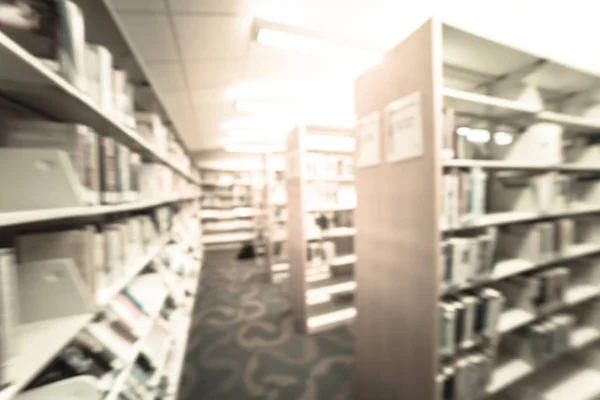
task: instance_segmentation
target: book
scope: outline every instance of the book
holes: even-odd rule
[[[130,184],[131,184],[130,161],[130,152],[127,146],[117,143],[115,148],[116,168],[116,188],[117,196],[121,202],[131,201],[131,189]]]
[[[100,109],[108,115],[112,115],[113,103],[113,93],[112,76],[113,58],[111,53],[106,47],[99,45],[87,44],[85,53],[86,57],[86,73],[88,92],[93,101],[97,104]]]
[[[462,319],[462,323],[463,325],[461,329],[462,335],[459,346],[464,349],[470,348],[474,345],[475,341],[476,313],[479,299],[475,296],[469,295],[462,295],[459,299],[464,308],[464,315]]]
[[[127,103],[127,90],[128,80],[127,71],[117,68],[112,70],[112,77],[113,109],[113,116],[120,124],[125,124]]]
[[[555,233],[556,233],[555,240],[555,248],[558,252],[563,253],[567,252],[570,247],[575,244],[575,220],[571,218],[561,218],[556,222],[557,226]]]
[[[105,204],[112,204],[118,202],[117,193],[117,160],[116,149],[117,143],[111,137],[101,137],[99,144],[99,150],[101,170],[101,183],[102,199]]]
[[[95,274],[95,278],[97,293],[97,302],[103,301],[99,296],[110,286],[109,271],[107,268],[105,248],[106,248],[105,237],[104,233],[100,232],[95,232],[93,239],[93,267]]]
[[[71,259],[77,268],[84,283],[94,297],[97,293],[95,279],[94,261],[93,257],[94,251],[94,240],[95,226],[89,225],[83,228],[65,231],[26,234],[17,236],[16,241],[16,250],[17,258],[19,263],[24,263],[64,258]]]
[[[438,306],[439,323],[439,331],[438,350],[442,356],[448,356],[455,353],[455,345],[456,341],[455,337],[456,329],[456,310],[454,305],[444,302],[440,302]]]
[[[448,240],[448,241],[452,246],[453,251],[452,258],[453,263],[452,268],[452,284],[461,287],[468,284],[473,275],[473,266],[474,262],[472,261],[473,251],[472,240],[469,238],[463,238],[455,237]]]
[[[43,121],[15,120],[6,120],[1,123],[0,146],[7,147],[50,149],[65,151],[69,157],[83,187],[91,194],[95,194],[96,198],[87,199],[93,204],[97,203],[100,186],[100,176],[98,144],[98,136],[92,129],[84,125]]]
[[[496,339],[498,336],[498,323],[506,301],[506,299],[500,291],[490,288],[486,288],[481,291],[479,295],[481,299],[480,308],[481,306],[481,313],[479,318],[479,322],[481,329],[481,333],[489,339]]]
[[[458,176],[455,174],[448,173],[443,175],[443,193],[442,202],[443,206],[442,211],[443,218],[442,226],[449,228],[455,227],[459,225],[459,193],[459,183]]]
[[[442,112],[443,118],[442,141],[441,139],[442,149],[441,154],[443,159],[450,159],[455,158],[457,154],[456,147],[455,119],[455,112],[453,109],[445,107]]]
[[[85,39],[85,23],[83,14],[81,10],[75,2],[68,0],[57,0],[59,14],[61,21],[61,45],[59,49],[59,61],[61,65],[61,72],[64,77],[79,90],[83,92],[87,92],[86,78]]]
[[[2,287],[0,294],[0,384],[6,384],[15,378],[12,373],[14,360],[19,353],[19,343],[16,330],[19,323],[19,301],[16,259],[14,249],[8,248],[0,248],[0,283]]]
[[[25,5],[13,1],[9,2],[3,1],[2,6],[2,12],[0,12],[0,30],[6,35],[17,43],[33,56],[48,59],[57,60],[60,43],[60,26],[61,22],[56,2],[51,2],[28,0]]]

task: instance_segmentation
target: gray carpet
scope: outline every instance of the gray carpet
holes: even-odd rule
[[[208,252],[203,268],[200,289],[196,303],[180,391],[180,400],[234,400],[255,399],[278,400],[344,400],[351,399],[350,379],[353,360],[353,341],[349,329],[344,327],[313,336],[297,333],[294,327],[289,303],[285,294],[280,287],[266,282],[265,268],[258,266],[253,262],[234,262],[232,253],[218,253]]]

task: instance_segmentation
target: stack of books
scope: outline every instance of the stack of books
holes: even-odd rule
[[[447,239],[442,243],[441,262],[442,267],[440,270],[441,275],[440,279],[444,288],[458,288],[466,286],[474,282],[484,280],[492,274],[494,266],[494,258],[497,236],[497,230],[494,228],[488,228],[485,234],[477,234],[466,237],[454,237]]]
[[[486,393],[486,389],[491,377],[493,366],[493,358],[487,354],[481,353],[474,353],[458,358],[454,364],[443,367],[436,377],[436,382],[437,398],[443,400],[465,399],[474,400],[485,398]]]
[[[504,296],[500,291],[490,288],[486,288],[477,293],[445,298],[439,305],[439,322],[440,326],[439,347],[440,355],[446,357],[455,355],[464,350],[471,349],[478,345],[495,342],[498,336],[498,322],[506,300]]]
[[[562,354],[569,350],[571,333],[575,325],[576,320],[574,316],[569,314],[557,314],[537,322],[511,334],[505,338],[507,346],[516,348],[520,348],[520,355],[530,363],[534,365],[542,365]]]
[[[524,224],[515,224],[504,227],[499,230],[498,241],[498,253],[501,257],[510,258],[518,258],[534,262],[547,261],[552,259],[567,251],[576,242],[576,229],[575,220],[571,218],[563,218],[554,221]]]
[[[442,200],[443,208],[443,213],[442,226],[449,228],[456,227],[474,221],[486,213],[486,188],[487,174],[482,170],[478,168],[472,168],[469,172],[459,171],[445,174],[443,177],[443,196]]]

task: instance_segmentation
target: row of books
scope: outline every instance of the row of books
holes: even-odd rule
[[[306,154],[305,165],[305,171],[308,177],[321,178],[352,177],[354,173],[354,158],[350,155],[343,155],[309,152]]]
[[[6,4],[0,10],[0,29],[33,55],[39,58],[53,71],[61,75],[95,103],[103,112],[129,128],[136,129],[141,136],[152,144],[157,151],[169,155],[170,159],[189,173],[191,169],[191,162],[175,137],[163,124],[159,116],[153,113],[135,111],[136,92],[126,70],[115,66],[116,62],[110,50],[103,45],[86,43],[86,18],[94,18],[94,16],[85,16],[75,2],[68,0],[45,1],[33,0],[23,0]]]
[[[453,363],[443,367],[436,377],[436,383],[437,399],[444,400],[478,400],[486,397],[486,390],[491,378],[494,358],[486,353],[475,352],[463,356]]]
[[[90,204],[96,204],[101,201],[108,204],[131,201],[139,199],[159,199],[165,197],[165,193],[183,195],[199,193],[197,189],[169,168],[161,164],[143,163],[139,154],[131,151],[128,147],[109,137],[102,137],[90,128],[84,125],[43,121],[17,120],[4,120],[0,125],[0,147],[19,149],[25,148],[54,150],[66,152],[78,176],[81,186],[87,194],[86,199]]]
[[[214,222],[205,222],[203,225],[204,231],[223,231],[232,230],[253,229],[254,225],[253,221],[248,219],[242,219],[238,220],[229,220]]]
[[[245,206],[240,207],[236,207],[232,209],[206,209],[203,207],[199,214],[202,219],[227,219],[244,218],[248,218],[254,216],[255,212],[251,207]]]
[[[494,344],[498,336],[498,322],[506,300],[505,296],[500,291],[490,288],[484,288],[480,292],[445,298],[439,305],[439,316],[440,332],[438,348],[441,356],[448,357],[473,348],[477,345],[489,343]]]
[[[208,197],[205,196],[201,201],[202,208],[232,209],[235,208],[247,208],[251,207],[251,203],[250,199],[236,199],[230,198]]]
[[[111,390],[118,376],[129,368],[133,362],[132,372],[142,355],[138,355],[136,349],[138,341],[144,339],[153,325],[157,313],[156,305],[150,314],[148,308],[142,297],[126,290],[117,297],[96,321],[89,325],[59,354],[57,358],[36,377],[25,390],[42,389],[46,385],[63,380],[80,376],[91,376],[98,382],[96,388]],[[143,275],[137,279],[143,279]]]
[[[106,289],[112,287],[130,272],[130,268],[135,267],[135,261],[143,254],[149,251],[156,242],[158,237],[162,237],[168,233],[171,215],[170,209],[164,207],[153,210],[151,214],[126,218],[98,225],[87,225],[81,228],[59,231],[25,234],[17,236],[15,240],[16,256],[19,264],[56,259],[71,259],[80,273],[82,280],[92,295],[100,300],[104,295]]]
[[[576,322],[575,316],[564,313],[551,316],[510,334],[506,339],[506,345],[514,349],[519,349],[519,355],[534,365],[542,365],[554,359],[558,356],[566,352],[570,349],[570,337]]]
[[[488,228],[486,233],[474,235],[467,237],[454,237],[447,239],[442,242],[440,277],[443,287],[448,288],[464,287],[470,283],[476,282],[484,279],[488,277],[492,274],[494,266],[494,259],[497,236],[497,228]]]
[[[251,174],[247,172],[235,171],[201,170],[201,181],[203,185],[208,186],[214,185],[219,186],[250,186],[251,182]]]
[[[452,173],[447,173],[443,175],[442,207],[442,226],[449,227],[453,227],[461,225],[477,219],[486,213],[486,188],[487,174],[479,168],[473,168],[469,171],[456,171]]]
[[[527,309],[537,309],[541,311],[553,310],[553,308],[564,304],[565,294],[569,284],[570,269],[565,267],[555,267],[553,268],[525,276],[515,276],[499,283],[498,287],[511,299],[520,299],[523,303],[520,305]]]
[[[310,209],[312,208],[337,207],[355,207],[356,203],[356,191],[354,186],[330,182],[309,182],[306,187],[307,188],[305,197],[306,207]]]
[[[500,231],[498,246],[498,252],[508,258],[519,258],[535,262],[550,260],[565,252],[576,242],[580,224],[582,234],[589,222],[597,222],[594,217],[588,221],[580,221],[576,222],[574,218],[562,218],[554,221],[523,224],[516,224],[504,227]]]

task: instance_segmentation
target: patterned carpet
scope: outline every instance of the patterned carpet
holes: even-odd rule
[[[350,379],[353,360],[353,341],[349,329],[345,327],[317,335],[310,336],[298,333],[294,329],[290,306],[285,294],[280,287],[266,282],[265,268],[258,266],[253,262],[234,262],[232,253],[212,253],[208,253],[202,273],[200,292],[197,298],[180,392],[180,400],[235,400],[254,399],[277,400],[344,400],[351,399]]]

